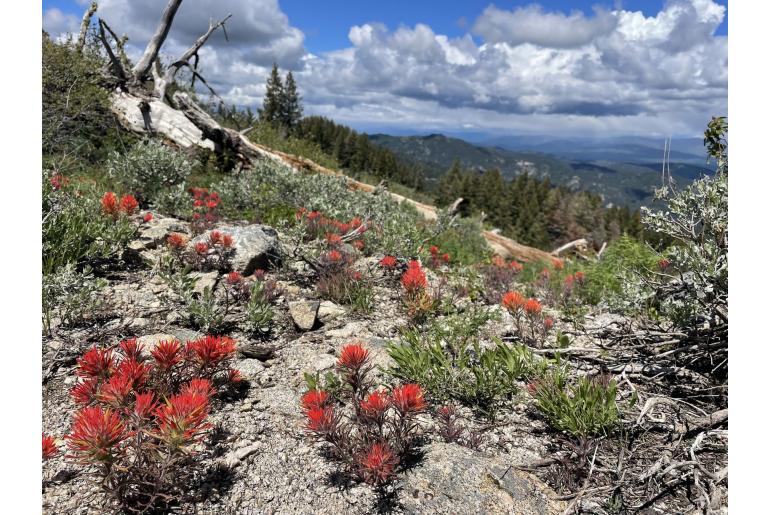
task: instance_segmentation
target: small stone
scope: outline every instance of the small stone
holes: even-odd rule
[[[325,324],[334,319],[346,313],[346,310],[342,307],[330,301],[324,301],[320,303],[318,311],[318,318],[320,322]]]
[[[275,351],[275,347],[270,345],[264,345],[248,343],[249,342],[243,343],[239,342],[237,345],[237,350],[240,356],[247,358],[256,359],[261,361],[265,361],[274,357]]]
[[[316,318],[319,308],[319,301],[303,301],[297,301],[289,302],[289,312],[298,328],[305,330],[311,330],[315,324]]]
[[[192,272],[188,275],[197,280],[193,291],[197,293],[202,295],[206,287],[210,288],[212,292],[216,285],[219,275],[216,271],[206,273],[200,272]]]

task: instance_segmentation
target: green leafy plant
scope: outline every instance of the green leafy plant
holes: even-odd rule
[[[119,254],[136,233],[137,227],[129,217],[125,216],[115,218],[103,215],[101,201],[102,193],[90,182],[71,180],[60,175],[49,176],[43,173],[42,233],[43,251],[43,275],[53,273],[61,267],[71,263],[81,267]]]
[[[535,399],[536,405],[546,418],[551,426],[560,431],[564,431],[575,437],[584,437],[608,433],[617,422],[619,417],[616,401],[617,384],[609,375],[601,375],[591,378],[583,376],[572,382],[568,381],[566,371],[561,367],[556,367],[528,385],[528,389]]]
[[[396,378],[421,384],[432,397],[441,402],[455,400],[475,408],[488,415],[493,415],[498,404],[518,392],[518,381],[534,374],[538,366],[532,353],[524,346],[518,345],[510,346],[498,341],[493,348],[482,348],[477,339],[477,335],[482,326],[493,317],[491,310],[478,307],[465,314],[446,317],[442,320],[436,320],[423,332],[413,328],[404,331],[398,343],[389,343],[387,347],[389,354],[397,364],[387,371]]]
[[[187,306],[190,318],[194,325],[207,332],[215,332],[222,328],[228,310],[226,304],[224,307],[220,305],[210,286],[206,286],[199,298],[192,297],[188,297],[187,302]]]
[[[124,154],[113,152],[107,162],[107,169],[110,176],[123,183],[128,190],[137,194],[142,199],[146,201],[155,199],[164,189],[183,184],[185,180],[191,171],[191,165],[183,155],[155,140],[144,140],[134,145]]]
[[[245,307],[247,325],[252,332],[257,333],[262,333],[269,332],[274,316],[270,302],[266,299],[264,282],[258,280],[253,282],[249,291],[249,299]]]
[[[104,301],[97,292],[106,285],[106,281],[102,279],[95,279],[89,269],[85,269],[82,273],[77,272],[73,264],[69,263],[55,272],[43,276],[42,298],[43,318],[44,329],[50,332],[53,316],[57,317],[60,324],[69,325],[81,323],[100,311]]]

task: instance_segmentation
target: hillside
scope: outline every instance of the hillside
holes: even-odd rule
[[[661,186],[660,167],[660,153],[648,146],[618,142],[613,145],[588,145],[582,152],[576,143],[568,140],[525,144],[521,145],[538,151],[510,150],[506,148],[480,145],[438,134],[423,136],[394,136],[375,134],[368,136],[372,142],[390,150],[400,157],[423,165],[428,185],[433,184],[448,170],[454,160],[458,159],[463,167],[480,170],[499,169],[505,178],[510,179],[525,172],[539,178],[548,178],[555,184],[588,191],[602,195],[605,203],[635,209],[652,202],[654,190]],[[678,184],[684,185],[703,174],[713,173],[705,164],[705,157],[687,153],[672,151],[671,172]],[[693,164],[699,160],[702,165]]]

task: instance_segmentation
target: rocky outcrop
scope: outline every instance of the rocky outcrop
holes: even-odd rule
[[[319,301],[298,300],[289,302],[289,312],[295,324],[299,329],[307,331],[312,329],[316,323],[316,319],[319,308]]]
[[[233,269],[240,272],[245,276],[251,275],[257,269],[269,269],[277,265],[280,261],[280,246],[277,232],[271,227],[258,224],[253,224],[245,226],[237,226],[221,225],[216,228],[222,233],[230,234],[233,238],[233,244],[236,252],[232,261]],[[208,238],[208,232],[192,240],[193,242],[204,241]]]
[[[434,443],[424,448],[425,456],[418,466],[406,473],[401,485],[403,492],[400,498],[405,510],[410,513],[454,514],[485,514],[548,515],[562,513],[567,507],[563,501],[554,500],[555,494],[550,488],[531,475],[516,469],[500,459],[455,444]]]

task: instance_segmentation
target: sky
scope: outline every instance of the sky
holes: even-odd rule
[[[229,40],[221,33],[214,34],[201,52],[202,74],[226,102],[254,109],[261,106],[266,77],[273,62],[294,74],[303,98],[306,113],[325,116],[363,131],[408,134],[447,133],[498,136],[526,135],[575,136],[698,136],[712,115],[727,115],[727,2],[710,0],[611,1],[480,1],[391,0],[387,2],[270,0],[184,0],[162,52],[170,58],[181,54],[208,26],[209,19],[234,14],[227,25]],[[98,14],[117,32],[129,35],[128,55],[139,56],[156,26],[166,0],[100,0]],[[43,28],[56,38],[76,30],[88,0],[43,0]]]

